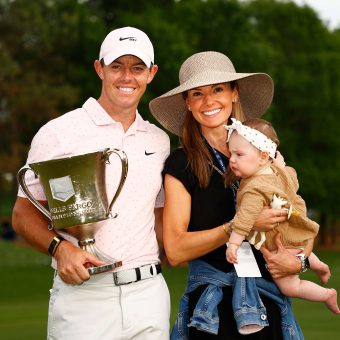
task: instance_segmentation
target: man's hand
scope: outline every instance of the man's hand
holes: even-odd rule
[[[268,206],[265,206],[258,216],[254,224],[253,229],[256,231],[260,232],[265,231],[269,231],[275,228],[279,223],[287,221],[287,215],[288,213],[286,209],[273,209]]]
[[[61,278],[65,283],[72,284],[81,284],[86,281],[90,278],[87,268],[89,265],[98,266],[105,264],[105,262],[101,261],[91,254],[75,246],[71,243],[67,241],[62,241],[54,255],[57,261],[57,267],[58,273]]]
[[[23,237],[30,244],[35,248],[43,253],[48,254],[48,248],[52,238],[56,236],[55,232],[48,229],[48,222],[44,216],[39,212],[27,198],[18,197],[13,210],[13,227],[17,233]],[[66,240],[60,243],[54,255],[57,261],[58,268],[58,273],[64,282],[72,284],[81,284],[86,280],[88,280],[90,276],[86,268],[90,265],[98,266],[105,264],[104,262],[99,260],[88,252],[82,250]]]
[[[300,272],[301,267],[301,263],[299,259],[295,256],[290,253],[282,244],[279,232],[275,237],[275,242],[277,246],[277,250],[271,252],[262,246],[260,249],[264,257],[267,264],[267,268],[273,278],[276,279],[296,274]]]

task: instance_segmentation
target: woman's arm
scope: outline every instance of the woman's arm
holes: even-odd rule
[[[227,242],[228,236],[222,226],[207,230],[191,232],[187,231],[190,219],[191,209],[191,197],[181,182],[171,175],[166,174],[164,179],[165,197],[165,203],[163,217],[163,234],[165,250],[170,264],[174,266],[186,261],[197,258],[210,252]]]

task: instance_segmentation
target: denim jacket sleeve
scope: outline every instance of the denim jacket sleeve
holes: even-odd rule
[[[181,298],[179,307],[179,311],[177,315],[177,318],[174,325],[171,333],[170,340],[187,340],[188,338],[188,332],[189,316],[188,299],[189,301],[188,293],[185,293]]]

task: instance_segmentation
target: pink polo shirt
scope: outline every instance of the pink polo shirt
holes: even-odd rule
[[[89,98],[82,107],[67,113],[49,122],[41,128],[32,140],[31,148],[28,155],[27,164],[58,158],[83,154],[110,148],[116,148],[124,150],[128,159],[128,175],[124,186],[113,207],[112,212],[118,213],[118,217],[114,219],[109,219],[97,226],[95,237],[97,247],[113,258],[123,261],[123,265],[119,270],[131,268],[159,261],[158,247],[154,227],[154,209],[164,205],[164,196],[162,190],[162,171],[164,162],[168,155],[170,150],[169,138],[165,132],[142,118],[137,112],[135,121],[125,133],[120,122],[114,121],[99,104],[95,99]],[[120,176],[120,162],[118,157],[112,155],[106,169],[106,182],[107,196],[112,198],[117,187]],[[26,182],[29,189],[35,198],[39,200],[46,200],[43,190],[38,180],[34,178],[33,172],[29,171],[26,174]],[[64,237],[76,244],[77,240],[68,234],[61,232]],[[26,197],[20,189],[17,196]]]

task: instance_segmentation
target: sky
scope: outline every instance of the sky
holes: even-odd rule
[[[292,0],[299,5],[304,5],[306,4],[317,12],[321,20],[325,22],[330,29],[334,29],[340,26],[340,0]]]

